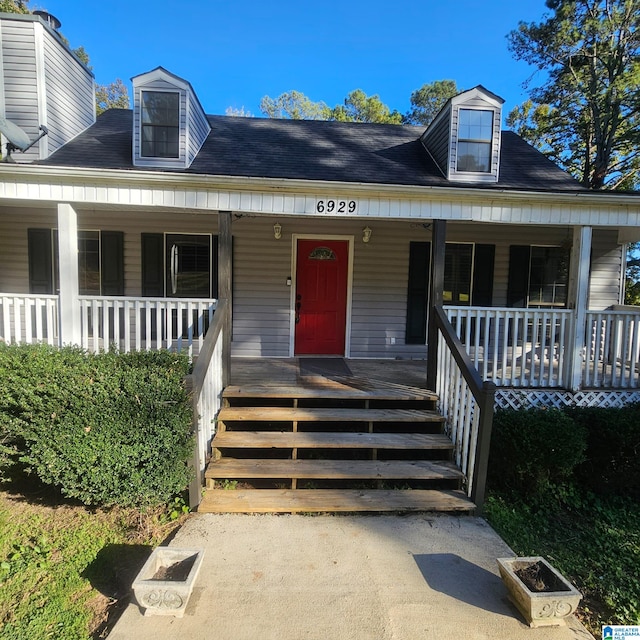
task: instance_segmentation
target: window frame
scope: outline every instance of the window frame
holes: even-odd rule
[[[480,108],[472,108],[461,105],[458,109],[456,150],[455,171],[464,174],[479,174],[486,175],[492,173],[492,161],[494,140],[495,112],[493,109]],[[489,130],[489,136],[486,138],[462,137],[461,132],[463,127],[473,127],[472,123],[466,124],[461,123],[463,114],[474,112],[490,115],[491,119]],[[461,145],[473,145],[485,147],[488,149],[486,169],[470,169],[461,167],[461,159],[463,155],[461,152]],[[479,124],[481,128],[485,125]]]
[[[178,90],[154,89],[146,89],[140,88],[139,135],[139,151],[141,159],[155,159],[180,160],[180,125],[182,114],[182,92]],[[176,124],[161,124],[150,122],[145,122],[145,113],[150,113],[145,108],[145,95],[149,94],[168,95],[174,95],[177,99]],[[176,141],[159,141],[154,134],[149,141],[145,140],[145,130],[147,127],[152,132],[163,130],[175,132],[176,137]],[[158,153],[158,144],[171,145],[175,144],[175,153]],[[152,146],[151,153],[145,153],[145,144],[149,144]]]

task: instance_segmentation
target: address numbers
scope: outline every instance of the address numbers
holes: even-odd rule
[[[329,214],[334,213],[340,214],[343,213],[348,213],[352,214],[357,212],[357,204],[355,200],[326,199],[328,200],[318,200],[316,204],[316,213],[327,213]]]

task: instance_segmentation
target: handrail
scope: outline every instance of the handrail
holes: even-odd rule
[[[202,348],[195,362],[192,373],[185,378],[185,385],[191,397],[193,410],[192,427],[196,438],[192,463],[196,473],[189,490],[189,505],[193,507],[200,503],[206,465],[214,430],[215,419],[220,408],[224,381],[228,379],[229,372],[225,370],[228,360],[223,352],[224,336],[230,310],[230,305],[228,299],[219,299],[212,323],[207,332]]]
[[[473,426],[467,425],[465,434],[462,439],[461,446],[466,446],[469,450],[463,452],[466,463],[464,471],[471,469],[471,478],[466,477],[471,488],[470,497],[475,504],[478,514],[482,512],[486,494],[486,481],[494,408],[496,385],[490,381],[483,381],[448,319],[444,310],[440,305],[432,307],[434,322],[469,389],[477,406],[477,418],[473,407],[455,407],[456,411],[461,420],[465,417],[473,422]],[[445,373],[438,367],[438,377],[441,378]],[[462,393],[458,401],[466,400],[466,394]],[[474,434],[469,433],[475,426],[476,430]]]

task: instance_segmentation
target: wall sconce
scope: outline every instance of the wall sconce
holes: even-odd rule
[[[274,238],[277,240],[281,239],[282,235],[282,227],[280,224],[276,222],[273,226]]]
[[[364,243],[368,243],[370,241],[372,233],[372,229],[367,226],[367,227],[363,228],[362,233],[362,240]]]

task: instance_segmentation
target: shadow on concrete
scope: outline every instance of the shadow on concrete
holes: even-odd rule
[[[412,556],[430,588],[460,601],[487,611],[499,614],[509,613],[509,608],[505,602],[506,594],[502,594],[504,588],[499,577],[457,555],[448,553],[426,554]]]

